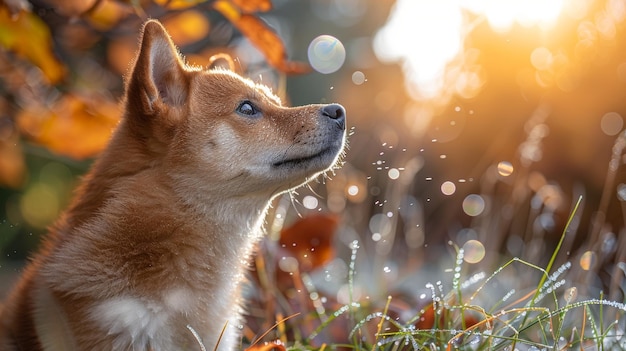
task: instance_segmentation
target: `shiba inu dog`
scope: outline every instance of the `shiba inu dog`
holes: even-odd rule
[[[226,70],[204,70],[186,65],[163,27],[156,21],[148,21],[144,26],[140,49],[127,82],[123,117],[110,142],[85,178],[68,210],[51,229],[39,252],[28,266],[0,312],[0,350],[143,350],[158,351],[214,349],[229,350],[237,348],[242,309],[240,286],[255,243],[262,235],[262,222],[270,202],[275,196],[305,183],[335,166],[344,146],[346,115],[344,108],[337,104],[284,107],[269,89]],[[218,346],[218,340],[225,325],[225,331]]]

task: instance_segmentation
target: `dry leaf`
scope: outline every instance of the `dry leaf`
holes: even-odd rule
[[[285,73],[292,74],[302,74],[310,71],[309,65],[299,62],[294,62],[288,61],[285,48],[282,41],[261,19],[249,14],[244,14],[231,2],[224,0],[219,0],[213,3],[214,8],[227,18],[241,33],[249,39],[251,43],[263,53],[270,65]]]
[[[17,118],[18,125],[21,131],[32,140],[46,147],[54,152],[78,159],[93,157],[105,147],[109,139],[110,135],[120,116],[120,109],[117,103],[101,98],[88,98],[70,94],[66,94],[50,108],[40,105],[30,105],[20,112]]]
[[[331,261],[335,254],[333,243],[333,238],[337,230],[339,222],[338,216],[330,214],[317,214],[300,219],[290,226],[285,228],[281,231],[280,243],[282,248],[287,251],[298,260],[300,270],[306,272],[320,267]]]
[[[65,73],[65,69],[52,52],[52,42],[50,32],[47,26],[39,17],[29,12],[23,11],[13,15],[5,7],[0,7],[0,45],[16,53],[22,57],[27,59],[40,68],[49,83],[54,84],[59,82],[63,77]]]

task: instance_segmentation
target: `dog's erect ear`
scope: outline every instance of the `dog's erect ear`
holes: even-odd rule
[[[145,115],[153,115],[165,108],[182,105],[186,100],[188,92],[188,84],[185,73],[185,66],[177,50],[163,26],[158,21],[150,20],[144,26],[140,49],[131,74],[127,89],[129,107],[133,109],[138,113]]]

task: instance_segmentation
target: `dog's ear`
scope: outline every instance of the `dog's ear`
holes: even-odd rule
[[[140,49],[129,80],[127,90],[127,96],[129,108],[142,115],[154,115],[168,108],[184,104],[188,93],[188,83],[185,72],[185,66],[177,50],[164,27],[157,20],[149,20],[144,26]]]

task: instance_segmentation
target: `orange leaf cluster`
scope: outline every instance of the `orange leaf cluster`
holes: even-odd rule
[[[232,2],[227,0],[218,0],[213,3],[213,7],[218,11],[226,18],[261,51],[272,66],[281,71],[290,74],[300,74],[308,72],[310,70],[309,66],[303,63],[288,61],[285,47],[279,36],[273,31],[259,18],[246,12],[253,10],[271,8],[269,1],[253,1],[233,0]],[[243,8],[236,5],[246,3]]]
[[[82,159],[93,156],[103,149],[109,139],[112,130],[119,120],[120,112],[118,104],[106,99],[80,96],[69,94],[64,96],[50,107],[39,105],[31,105],[24,108],[19,114],[17,118],[18,125],[21,132],[36,142],[57,153],[75,158]]]
[[[7,8],[0,6],[0,45],[14,52],[20,56],[30,61],[35,65],[40,68],[49,83],[53,84],[57,83],[64,77],[65,71],[63,66],[54,55],[52,51],[51,37],[49,29],[41,19],[32,13],[25,11],[21,11],[16,14],[11,14]]]

